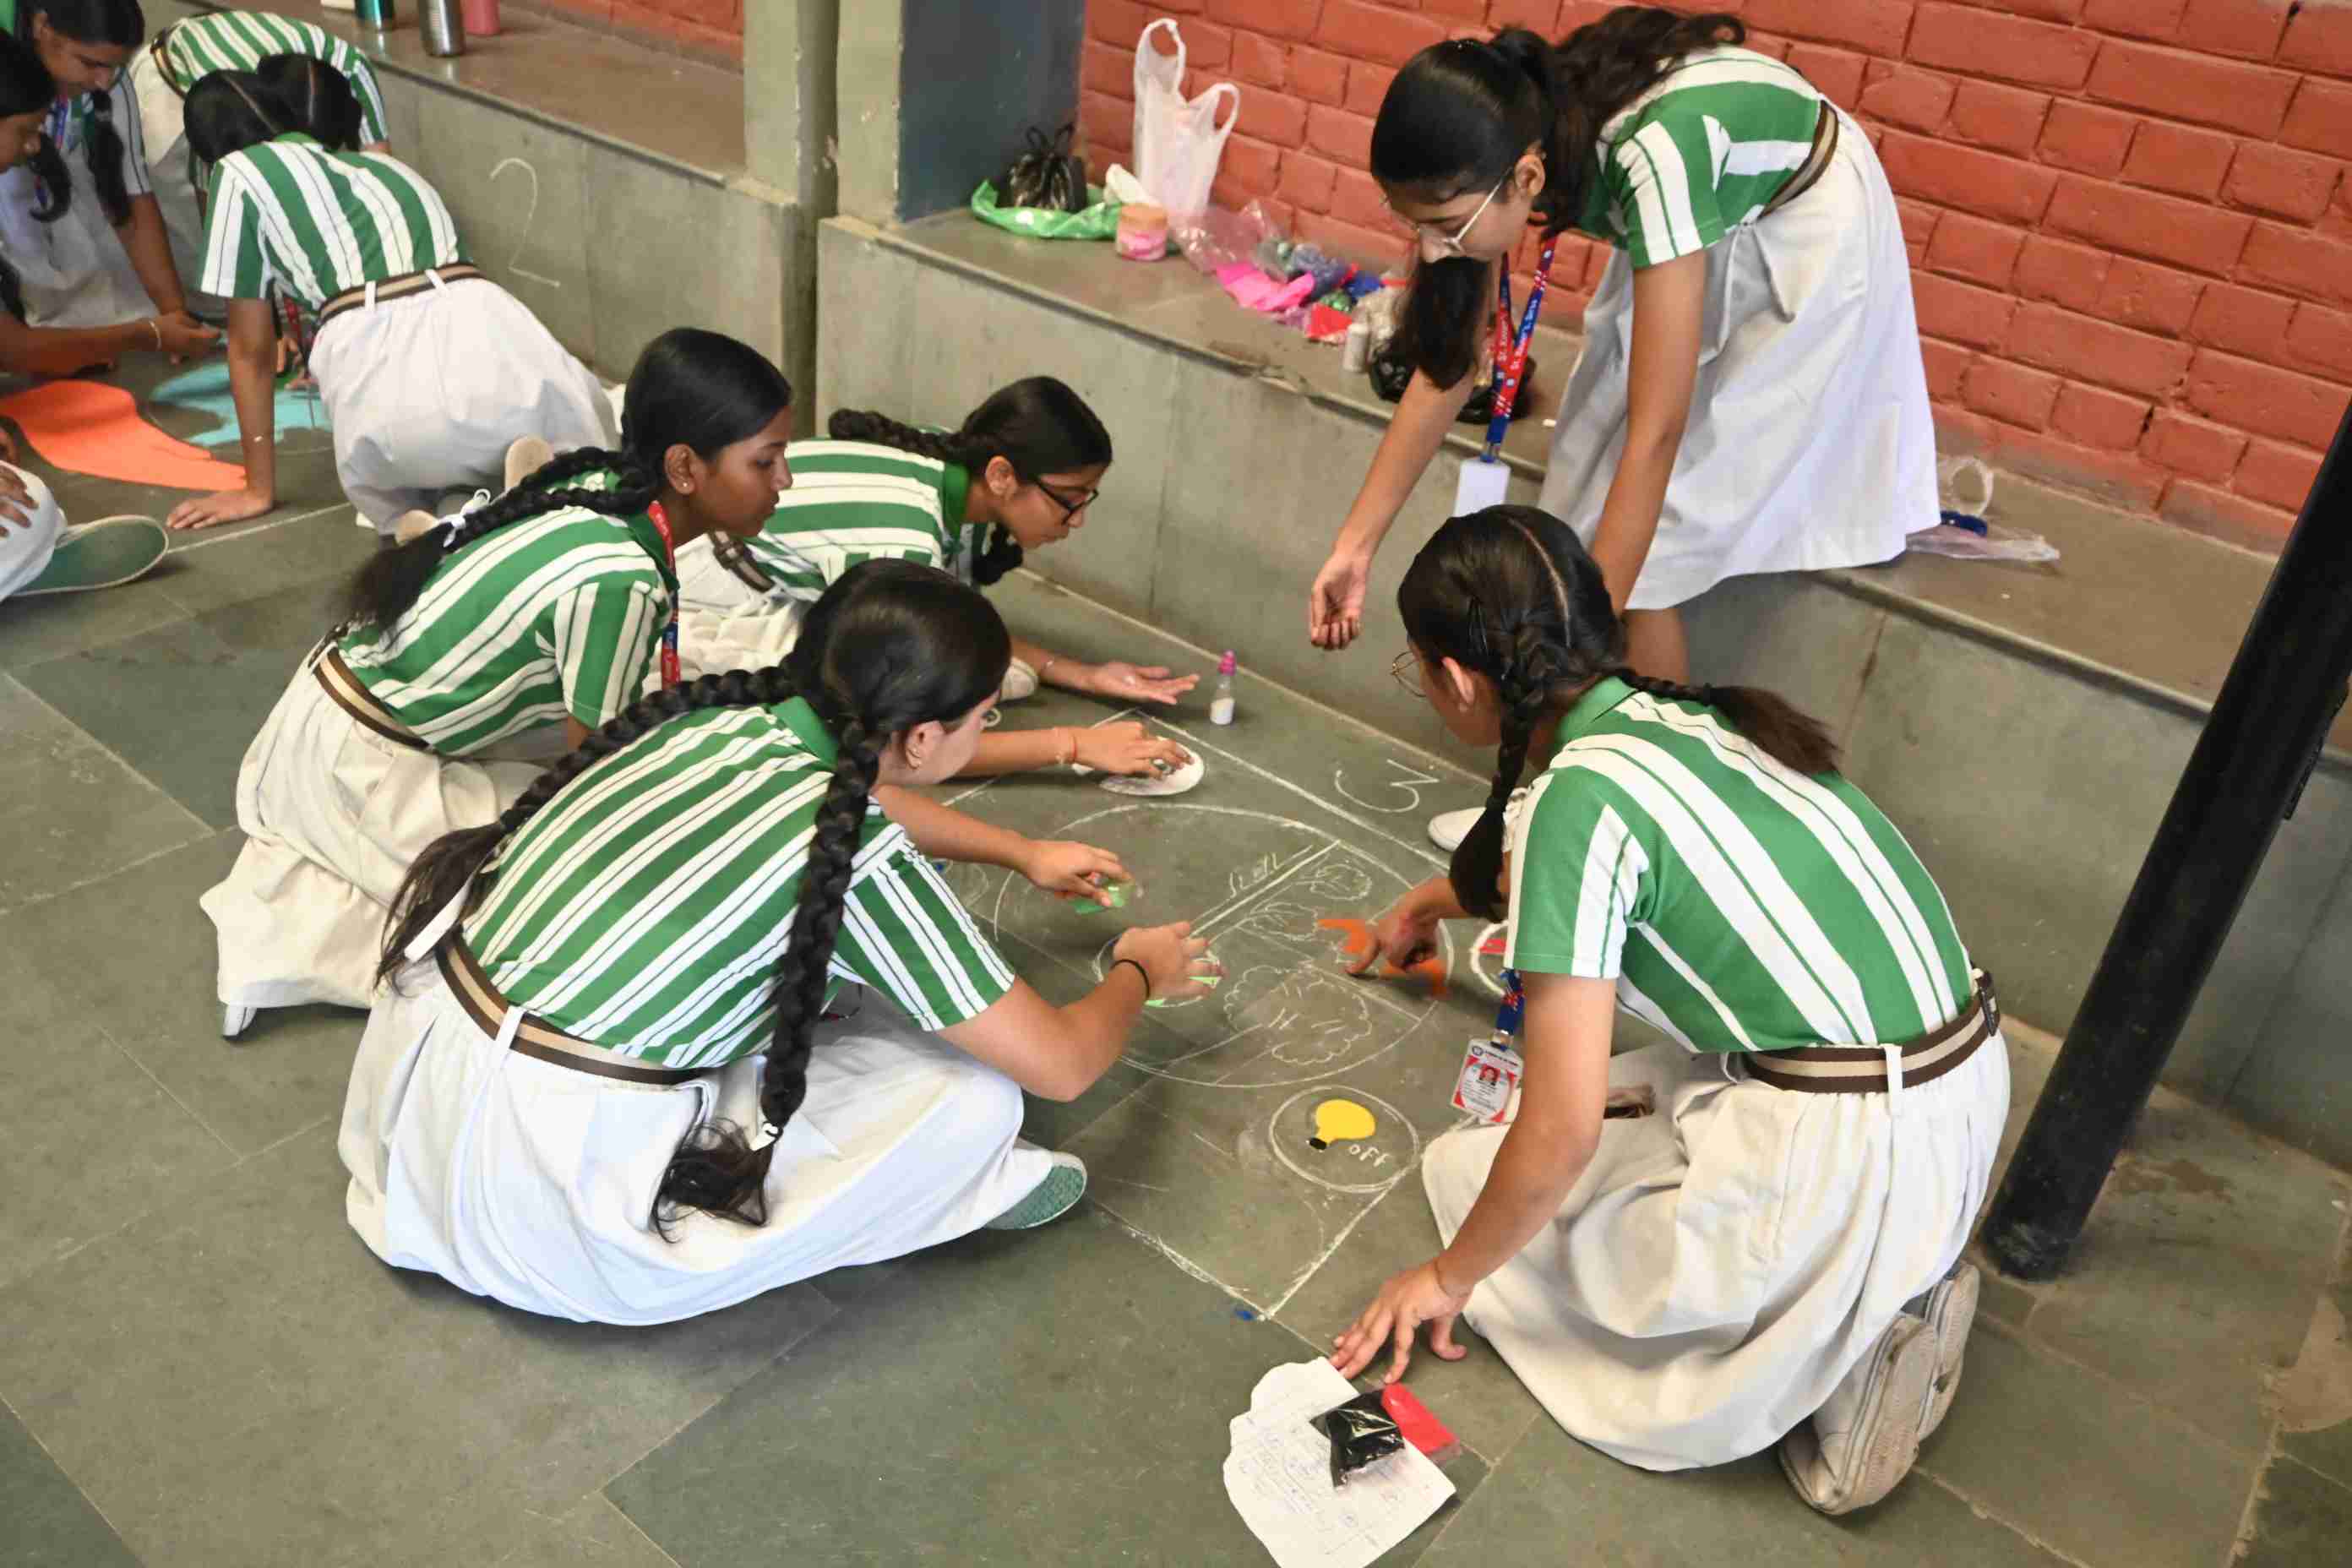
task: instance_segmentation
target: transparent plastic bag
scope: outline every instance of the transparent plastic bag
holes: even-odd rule
[[[2004,527],[1988,520],[1996,477],[1987,465],[1971,456],[1940,458],[1937,470],[1943,521],[1937,526],[1909,535],[1906,551],[1964,559],[2031,563],[2056,562],[2062,553],[2039,534]]]
[[[1232,82],[1218,82],[1190,100],[1181,92],[1187,54],[1175,21],[1164,18],[1147,26],[1138,42],[1133,73],[1135,173],[1146,190],[1176,221],[1191,217],[1206,209],[1224,144],[1238,116],[1240,91]],[[1172,54],[1163,55],[1154,47],[1154,35],[1165,28],[1175,47]],[[1226,110],[1222,125],[1216,121],[1221,108]]]
[[[1201,271],[1213,277],[1233,263],[1251,260],[1257,247],[1268,237],[1281,238],[1281,230],[1255,199],[1240,212],[1212,205],[1186,217],[1171,215],[1171,239]]]

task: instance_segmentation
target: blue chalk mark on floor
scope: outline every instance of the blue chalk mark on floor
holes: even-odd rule
[[[155,403],[184,408],[207,416],[214,421],[211,428],[185,438],[207,449],[238,445],[239,432],[226,363],[215,360],[164,381],[150,395]],[[282,382],[277,386],[275,397],[276,431],[279,437],[299,431],[328,432],[330,428],[321,400],[313,390],[295,390]]]

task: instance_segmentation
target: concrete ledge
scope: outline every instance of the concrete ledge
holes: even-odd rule
[[[1923,851],[2012,1013],[2062,1031],[2070,1019],[2271,567],[2263,558],[2024,482],[2003,479],[1994,510],[2004,521],[2047,534],[2066,554],[2056,565],[2032,569],[1915,556],[1879,568],[1729,582],[1689,607],[1695,656],[1703,678],[1769,685],[1832,725],[1853,778],[1884,804]],[[1185,263],[1121,264],[1106,247],[1030,242],[952,214],[887,230],[844,217],[819,227],[818,418],[843,405],[952,425],[997,385],[1025,374],[1056,374],[1080,389],[1109,426],[1118,455],[1085,532],[1029,563],[1043,576],[1210,649],[1235,647],[1249,669],[1475,771],[1480,766],[1390,683],[1384,667],[1402,640],[1389,612],[1398,574],[1446,513],[1470,434],[1452,441],[1408,505],[1375,571],[1367,645],[1340,657],[1319,654],[1305,641],[1305,592],[1384,431],[1388,409],[1327,350],[1241,310]],[[2294,820],[2287,824],[2169,1067],[2169,1082],[2330,1158],[2352,1160],[2352,1056],[2330,1047],[2352,1022],[2333,968],[2352,948],[2352,914],[2340,888],[2352,858],[2352,730],[2342,731]],[[1509,442],[1513,500],[1534,500],[1549,434],[1531,417]],[[1545,332],[1537,410],[1549,413],[1573,358],[1573,339]]]

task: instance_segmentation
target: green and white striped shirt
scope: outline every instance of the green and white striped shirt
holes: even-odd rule
[[[1636,269],[1699,251],[1755,217],[1809,157],[1819,115],[1833,111],[1799,71],[1767,56],[1733,47],[1687,56],[1646,92],[1602,126],[1594,147],[1599,168],[1575,226],[1623,248]]]
[[[1508,963],[1525,972],[1617,979],[1620,1003],[1693,1048],[1721,1052],[1906,1043],[1957,1018],[1973,994],[1970,963],[1939,890],[1901,835],[1864,795],[1838,774],[1810,778],[1775,763],[1709,708],[1641,695],[1613,677],[1596,685],[1560,722],[1557,753],[1519,805],[1514,823]]]
[[[488,896],[463,925],[466,941],[499,992],[537,1016],[603,1047],[672,1067],[714,1067],[766,1047],[772,1025],[772,970],[791,931],[801,879],[838,749],[813,710],[799,699],[773,707],[714,708],[686,714],[583,772],[499,850]],[[940,1030],[980,1015],[1009,991],[1015,977],[904,831],[870,805],[830,968],[833,983],[854,982],[881,992],[925,1029]]]
[[[962,521],[969,479],[963,468],[877,444],[828,440],[793,442],[785,456],[794,479],[759,537],[746,543],[756,563],[798,602],[812,602],[852,566],[877,557],[907,559],[949,571],[968,584],[971,579],[971,548]]]
[[[365,57],[345,41],[311,24],[265,12],[214,10],[173,23],[157,41],[166,82],[183,97],[203,78],[221,69],[252,70],[264,57],[285,54],[310,57],[322,61],[347,79],[361,106],[362,143],[388,142],[384,102],[373,71]]]
[[[331,153],[299,132],[232,153],[214,167],[210,178],[210,208],[201,289],[234,299],[265,299],[272,282],[281,284],[313,311],[344,290],[466,259],[452,216],[439,195],[415,172],[388,154]]]
[[[610,518],[580,507],[568,507],[498,529],[444,559],[415,602],[387,633],[372,626],[344,632],[337,643],[357,679],[439,754],[466,756],[522,731],[567,716],[593,730],[628,706],[646,684],[675,602],[676,587],[658,533],[646,517]]]

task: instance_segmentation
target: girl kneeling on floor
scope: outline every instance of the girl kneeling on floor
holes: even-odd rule
[[[351,1222],[378,1256],[526,1310],[580,1320],[640,1325],[706,1312],[835,1268],[889,1258],[986,1226],[1022,1229],[1066,1210],[1084,1189],[1084,1165],[1020,1141],[1023,1089],[1060,1100],[1083,1093],[1118,1058],[1148,998],[1201,995],[1214,967],[1183,925],[1126,931],[1091,994],[1055,1008],[1010,972],[924,857],[971,847],[916,841],[880,813],[876,786],[934,784],[956,773],[977,745],[1010,658],[1009,634],[982,596],[931,567],[877,561],[850,571],[816,603],[785,666],[705,678],[637,704],[545,775],[492,826],[449,836],[421,858],[395,906],[377,1000],[355,1065],[341,1136]],[[844,981],[867,993],[829,1012]]]
[[[218,929],[226,1035],[239,1034],[257,1008],[317,1002],[368,1005],[385,913],[416,855],[445,833],[492,822],[536,776],[535,765],[485,760],[493,749],[561,720],[573,746],[635,700],[656,668],[677,596],[670,550],[714,531],[755,531],[791,478],[782,458],[791,432],[791,390],[782,374],[750,346],[718,333],[677,328],[648,344],[631,375],[623,449],[580,449],[555,459],[496,500],[370,560],[352,580],[347,620],[306,659],[244,759],[236,795],[244,845],[231,875],[202,900]]]
[[[337,476],[359,513],[385,534],[406,511],[436,508],[447,492],[502,487],[507,450],[519,437],[538,436],[558,451],[611,444],[613,408],[601,383],[520,302],[467,260],[446,202],[415,171],[387,154],[355,153],[362,118],[349,81],[320,59],[274,57],[270,81],[243,71],[219,70],[199,80],[185,98],[185,140],[208,171],[205,291],[228,298],[228,361],[247,473],[246,489],[184,501],[167,520],[173,527],[196,528],[257,516],[275,505],[273,389],[278,339],[268,295],[275,287],[291,293],[319,321],[308,364],[332,424]]]
[[[1727,1462],[1779,1442],[1783,1467],[1807,1501],[1833,1513],[1875,1500],[1898,1480],[1953,1397],[1978,1283],[1959,1257],[1984,1196],[2009,1103],[2009,1062],[1987,980],[1973,973],[1941,894],[1901,834],[1839,773],[1827,735],[1776,697],[1749,688],[1687,688],[1633,674],[1604,575],[1565,523],[1533,508],[1504,506],[1450,521],[1408,569],[1397,598],[1421,689],[1457,738],[1499,748],[1486,810],[1444,876],[1413,889],[1381,920],[1374,953],[1404,960],[1429,947],[1442,919],[1507,919],[1509,966],[1524,977],[1524,1079],[1511,1123],[1455,1131],[1431,1145],[1423,1173],[1444,1250],[1393,1279],[1339,1342],[1333,1362],[1351,1376],[1394,1342],[1391,1379],[1402,1373],[1418,1324],[1450,1360],[1454,1318],[1465,1315],[1570,1434],[1629,1463],[1660,1470]],[[1620,1003],[1674,1039],[1612,1060],[1612,1016]]]
[[[163,529],[150,519],[117,516],[68,528],[46,483],[31,472],[13,466],[17,456],[14,437],[0,427],[0,600],[110,586],[137,577],[161,560],[166,545]],[[217,334],[176,317],[151,317],[104,327],[29,326],[23,279],[4,248],[0,248],[0,371],[21,375],[62,375],[140,351],[200,354],[217,342]],[[72,198],[70,176],[45,129],[57,96],[56,81],[33,47],[0,30],[0,176],[21,169],[32,186],[31,216],[39,222],[62,215]]]
[[[880,556],[921,561],[984,588],[1022,564],[1025,550],[1055,544],[1082,528],[1114,455],[1108,432],[1083,399],[1058,379],[1036,375],[993,393],[952,433],[922,430],[873,412],[843,409],[831,416],[831,440],[797,443],[790,455],[799,482],[758,537],[740,543],[718,540],[679,556],[687,664],[713,669],[769,664],[789,648],[799,617],[831,582],[857,562]],[[1113,773],[1141,775],[1190,762],[1184,749],[1133,721],[991,734],[984,737],[966,774],[994,774],[1075,763]],[[1119,661],[1092,665],[1016,637],[1002,700],[1019,700],[1044,683],[1122,703],[1171,704],[1199,679]]]

